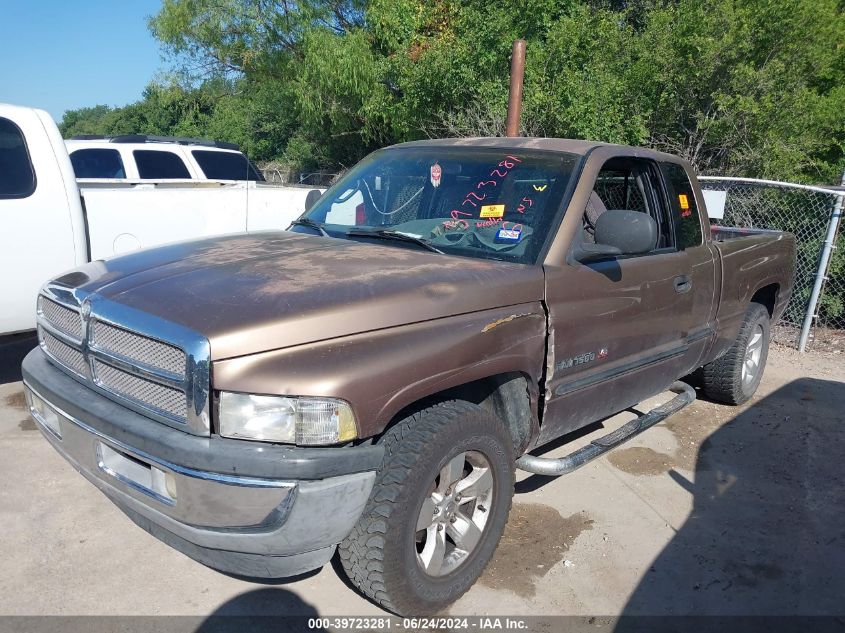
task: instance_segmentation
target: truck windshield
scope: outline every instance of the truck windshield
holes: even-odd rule
[[[304,217],[319,223],[332,236],[360,239],[368,231],[388,231],[423,240],[443,253],[534,264],[557,219],[558,211],[580,157],[574,154],[512,148],[400,147],[376,152],[362,161],[325,193]]]

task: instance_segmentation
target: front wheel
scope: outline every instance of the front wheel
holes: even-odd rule
[[[344,571],[360,591],[385,608],[400,615],[423,615],[436,613],[457,599],[471,587],[481,574],[495,551],[504,529],[510,509],[514,483],[514,461],[512,440],[502,422],[476,405],[460,401],[451,401],[430,407],[398,423],[385,435],[385,460],[379,472],[368,504],[353,531],[338,547]]]
[[[767,359],[770,336],[770,321],[768,310],[760,304],[752,303],[747,311],[737,337],[732,345],[725,354],[702,368],[703,389],[706,396],[712,400],[737,405],[745,402],[752,397],[760,384]]]

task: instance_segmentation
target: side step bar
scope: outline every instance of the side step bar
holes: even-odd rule
[[[632,438],[690,404],[696,399],[695,389],[683,382],[675,381],[668,390],[678,394],[673,399],[630,421],[618,429],[593,441],[589,444],[564,457],[556,459],[538,457],[527,454],[522,455],[516,462],[517,468],[531,473],[553,477],[567,474]]]

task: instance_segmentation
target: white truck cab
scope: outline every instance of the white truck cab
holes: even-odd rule
[[[35,297],[44,281],[81,264],[152,246],[228,233],[284,229],[303,213],[310,188],[283,186],[258,181],[261,175],[234,146],[191,139],[157,140],[145,137],[64,141],[50,115],[42,110],[0,103],[0,267],[5,275],[0,311],[0,337],[35,328]],[[107,177],[93,176],[91,170],[110,159],[115,168]],[[145,171],[145,166],[170,160],[176,171]],[[231,178],[243,168],[244,178]],[[156,153],[151,158],[142,152]]]
[[[0,261],[5,279],[2,306],[0,310],[0,335],[34,328],[33,310],[38,289],[51,274],[88,262],[88,247],[82,199],[74,178],[74,173],[60,133],[50,115],[43,110],[0,104],[0,223]]]

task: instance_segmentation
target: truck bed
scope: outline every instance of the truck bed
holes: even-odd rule
[[[92,182],[83,180],[78,182],[86,206],[91,259],[108,258],[122,253],[179,241],[229,233],[284,229],[303,212],[309,188],[293,187],[260,183],[224,183],[220,181],[179,181],[175,183],[147,183],[107,181]]]
[[[714,254],[722,264],[716,267],[718,300],[717,323],[717,338],[709,357],[714,358],[727,348],[736,336],[745,313],[756,292],[770,292],[773,306],[771,317],[776,320],[780,317],[792,294],[792,282],[795,263],[795,238],[792,234],[774,230],[711,226]]]

